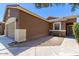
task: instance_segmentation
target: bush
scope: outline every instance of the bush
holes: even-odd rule
[[[73,33],[75,37],[75,40],[76,38],[79,43],[79,23],[74,23],[73,28]]]

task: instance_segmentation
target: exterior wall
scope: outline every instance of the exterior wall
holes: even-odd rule
[[[72,23],[76,22],[76,18],[74,19],[69,19],[66,21],[61,21],[61,30],[55,31],[50,31],[50,34],[56,36],[66,36],[67,29],[66,28],[66,24],[68,23]],[[50,30],[53,30],[53,23],[50,23]]]
[[[66,30],[65,32],[66,28],[66,24],[63,20],[61,23],[61,30],[57,31],[50,31],[50,34],[54,36],[66,36]],[[50,29],[53,30],[53,23],[50,23]]]
[[[20,10],[19,13],[19,18],[18,23],[19,21],[18,25],[19,24],[17,29],[25,29],[26,31],[26,39],[27,41],[30,40],[38,38],[44,36],[48,35],[49,31],[49,23],[43,20],[33,16],[24,12]]]
[[[15,8],[8,8],[8,18],[13,17],[18,17],[18,10]]]
[[[6,16],[5,19],[6,17],[5,26],[5,35],[11,38],[15,39],[15,35],[16,25],[16,20],[18,17],[18,10],[15,8],[9,8],[8,7]]]
[[[66,31],[53,31],[52,30],[51,35],[55,36],[59,36],[63,37],[66,36]]]
[[[0,26],[0,35],[3,35],[4,33],[5,24],[3,23],[1,23]]]
[[[61,22],[61,30],[66,30],[66,22],[62,21]],[[53,22],[49,24],[49,27],[52,31],[53,28]]]
[[[5,18],[6,19],[5,22],[6,22],[5,27],[5,32],[6,36],[10,37],[11,38],[15,38],[15,41],[20,42],[25,41],[26,39],[26,41],[38,38],[44,36],[48,35],[49,31],[49,26],[48,22],[45,21],[41,19],[31,15],[20,10],[18,10],[15,8],[8,8],[8,10],[6,11],[8,11]],[[12,19],[15,18],[17,19]]]
[[[53,29],[53,23],[49,23],[49,28],[52,29]]]
[[[66,23],[67,22],[63,21],[61,23],[61,30],[66,30]]]

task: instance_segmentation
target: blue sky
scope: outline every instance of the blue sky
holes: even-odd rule
[[[35,4],[29,3],[24,3],[26,4],[22,3],[24,4],[20,4],[21,6],[39,15],[40,16],[45,17],[43,18],[47,18],[49,16],[54,16],[59,17],[68,16],[75,15],[79,15],[79,9],[75,9],[77,10],[75,12],[71,12],[71,6],[67,4],[66,4],[63,6],[60,5],[58,6],[49,7],[45,8],[38,9],[33,5]],[[6,5],[8,5],[8,3],[6,4],[2,3],[0,3],[0,21],[4,20],[3,19],[4,13],[5,13],[5,9]],[[79,22],[79,19],[76,20]]]

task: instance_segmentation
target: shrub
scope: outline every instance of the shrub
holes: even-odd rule
[[[75,40],[76,38],[79,43],[79,23],[74,23],[73,28],[73,33],[75,37]]]

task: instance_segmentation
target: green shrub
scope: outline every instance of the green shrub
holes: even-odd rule
[[[75,40],[76,38],[79,43],[79,23],[74,23],[73,28],[73,33],[75,37]]]

